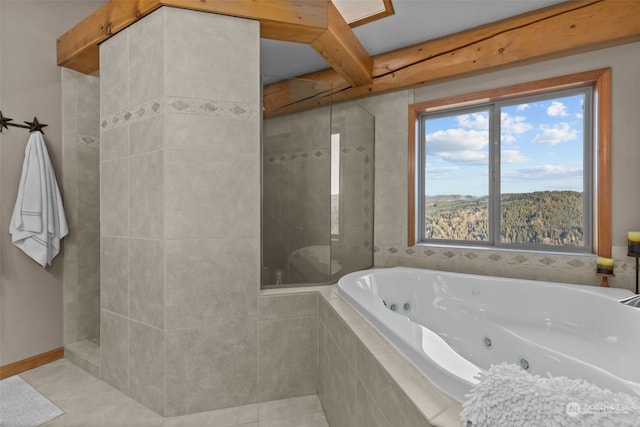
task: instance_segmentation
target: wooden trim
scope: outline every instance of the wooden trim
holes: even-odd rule
[[[416,197],[416,175],[417,171],[416,164],[417,164],[416,149],[417,137],[416,132],[418,116],[418,112],[414,105],[409,105],[409,119],[408,128],[409,126],[408,151],[408,246],[411,247],[416,244],[416,207],[415,203]]]
[[[408,243],[411,247],[416,243],[415,228],[415,185],[416,175],[415,130],[419,115],[426,112],[433,112],[445,109],[500,101],[589,85],[594,86],[597,114],[594,118],[594,125],[596,129],[597,156],[595,160],[597,173],[594,184],[595,190],[593,207],[594,221],[594,252],[603,257],[610,258],[612,249],[611,226],[611,69],[605,68],[519,84],[418,103],[409,106],[409,209]]]
[[[0,380],[26,371],[52,362],[64,358],[64,348],[62,347],[22,360],[9,364],[0,367]]]
[[[611,192],[611,69],[604,69],[595,82],[596,104],[598,117],[597,122],[597,184],[596,195],[597,217],[596,253],[602,257],[611,258],[612,252],[612,235]]]
[[[348,23],[351,28],[359,27],[358,26],[378,20],[386,17],[395,14],[395,11],[391,0],[383,0],[384,8],[385,10],[367,17]]]
[[[500,88],[492,89],[427,101],[412,105],[419,113],[438,111],[442,109],[446,109],[467,106],[471,106],[483,103],[504,101],[510,99],[536,95],[564,89],[569,89],[597,83],[603,74],[607,73],[608,68],[588,71],[562,76],[522,83]]]

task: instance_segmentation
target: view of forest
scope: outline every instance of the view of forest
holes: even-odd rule
[[[540,192],[503,194],[501,200],[501,237],[503,243],[527,243],[570,246],[579,246],[583,244],[583,193],[573,191],[542,191]],[[426,197],[425,239],[468,240],[482,241],[489,239],[488,204],[488,196],[475,197],[473,196],[450,195]]]

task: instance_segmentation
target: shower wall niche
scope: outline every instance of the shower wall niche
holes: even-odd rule
[[[355,101],[345,101],[327,106],[282,115],[270,114],[263,119],[262,200],[262,287],[331,283],[346,273],[371,267],[373,263],[373,195],[374,173],[374,117]],[[331,91],[315,82],[296,79],[288,81],[293,93],[298,93],[301,99],[310,99],[310,93],[320,95]]]

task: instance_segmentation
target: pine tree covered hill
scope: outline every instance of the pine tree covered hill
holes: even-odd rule
[[[583,196],[582,192],[566,191],[544,191],[540,192],[502,194],[501,215],[502,239],[504,243],[529,243],[553,245],[576,246],[583,244]],[[425,238],[430,239],[469,240],[488,240],[488,197],[454,195],[428,197],[426,201]]]

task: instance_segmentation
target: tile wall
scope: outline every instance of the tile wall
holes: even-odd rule
[[[317,393],[317,295],[291,296],[259,296],[260,153],[259,26],[253,21],[163,7],[101,45],[101,195],[102,199],[101,300],[101,376],[105,381],[160,414],[169,417]]]
[[[99,78],[62,68],[62,115],[63,167],[61,176],[65,209],[70,231],[63,246],[64,256],[63,291],[64,317],[64,333],[63,337],[65,345],[85,340],[96,344],[100,339],[100,229],[99,166],[100,144],[99,128],[100,114]]]
[[[101,128],[102,266],[101,330],[102,376],[109,383],[160,414],[171,416],[257,402],[257,309],[259,206],[259,132],[258,25],[252,21],[163,7],[101,45]]]

